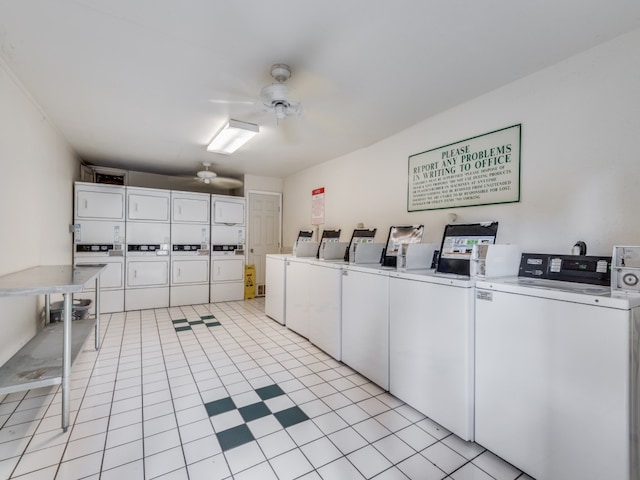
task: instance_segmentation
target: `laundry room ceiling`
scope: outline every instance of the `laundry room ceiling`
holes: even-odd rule
[[[558,0],[554,1],[472,0],[325,0],[318,2],[299,0],[0,0],[0,58],[86,163],[165,174],[194,174],[207,161],[218,174],[237,176],[247,174],[281,177],[367,146],[431,116],[640,26],[639,0]],[[280,62],[291,66],[290,97],[302,103],[302,113],[280,120],[260,102],[261,88],[274,82],[270,75],[271,66]],[[213,136],[230,118],[260,125],[260,134],[233,155],[212,154],[205,149]]]

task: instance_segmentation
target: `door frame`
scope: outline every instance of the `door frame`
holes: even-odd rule
[[[247,213],[246,214],[246,247],[247,251],[245,259],[248,265],[249,263],[250,248],[251,230],[251,221],[250,223],[251,216],[250,195],[252,194],[269,195],[278,196],[278,217],[279,221],[278,242],[278,253],[282,253],[282,241],[283,211],[282,213],[283,196],[282,192],[255,190],[249,190],[245,192]]]

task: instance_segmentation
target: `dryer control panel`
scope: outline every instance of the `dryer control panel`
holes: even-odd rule
[[[611,280],[611,265],[612,257],[543,254],[523,253],[521,259],[518,276],[522,277],[535,278],[600,285],[609,285]]]

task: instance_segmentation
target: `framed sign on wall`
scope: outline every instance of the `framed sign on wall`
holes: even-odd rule
[[[516,202],[520,200],[521,123],[513,126],[498,130],[409,156],[408,163],[408,194],[407,211],[417,211]]]
[[[312,190],[312,201],[311,224],[314,225],[320,225],[324,224],[325,210],[325,187],[321,187]]]

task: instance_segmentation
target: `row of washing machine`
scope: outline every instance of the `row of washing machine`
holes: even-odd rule
[[[106,263],[108,267],[102,277],[101,307],[103,312],[113,312],[244,299],[245,198],[241,197],[77,182],[75,186],[74,207],[74,264]],[[87,291],[86,296],[90,298],[96,293]]]
[[[518,276],[483,279],[424,270],[406,271],[374,265],[360,265],[281,255],[267,256],[267,293],[264,313],[295,331],[463,439],[474,440],[538,480],[573,479],[603,479],[636,480],[640,476],[640,295],[635,291],[619,291],[608,285],[612,258],[563,255],[522,254]],[[527,270],[532,268],[540,278],[527,278]]]

